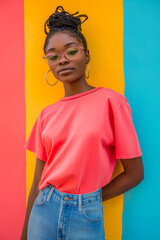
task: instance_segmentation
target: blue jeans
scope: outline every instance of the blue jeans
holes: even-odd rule
[[[28,225],[27,240],[105,240],[105,235],[103,214],[102,195],[102,190],[101,188],[94,192],[83,194],[78,194],[64,193],[58,190],[51,184],[41,190],[35,200],[30,214]]]

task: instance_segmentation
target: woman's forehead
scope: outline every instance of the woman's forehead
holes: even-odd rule
[[[76,45],[80,45],[80,44],[76,38],[70,36],[66,33],[55,33],[57,34],[52,34],[54,35],[50,37],[46,50],[47,52],[51,49],[54,50],[58,50],[62,49],[61,50],[65,48],[74,45],[72,46]]]

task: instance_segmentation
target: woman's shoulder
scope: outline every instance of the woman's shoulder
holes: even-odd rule
[[[44,107],[40,112],[41,117],[47,116],[48,114],[52,112],[53,114],[54,110],[55,112],[58,106],[59,102],[58,100],[57,102],[50,104]]]
[[[116,91],[116,90],[109,88],[103,87],[103,91],[101,92],[103,96],[103,99],[107,99],[107,103],[108,101],[112,107],[114,113],[119,107],[121,107],[123,104],[128,103],[127,99],[124,95],[119,92]]]

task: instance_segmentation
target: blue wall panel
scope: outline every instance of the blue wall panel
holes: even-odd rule
[[[124,60],[125,93],[132,110],[132,116],[143,155],[142,157],[144,166],[144,180],[138,185],[124,194],[123,220],[122,240],[156,240],[160,239],[160,182],[159,178],[160,166],[159,148],[160,142],[159,138],[160,134],[160,52],[160,1],[156,0],[149,1],[145,0],[133,0],[131,1],[123,0],[124,22],[124,40],[123,44]]]

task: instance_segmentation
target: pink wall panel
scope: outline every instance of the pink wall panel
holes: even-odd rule
[[[22,224],[24,220],[26,205],[26,165],[24,145],[25,139],[25,98],[24,59],[24,2],[21,0],[17,0],[11,1],[7,0],[5,1],[0,1],[0,49],[1,53],[0,62],[0,162],[1,169],[0,174],[0,187],[1,191],[0,204],[0,239],[5,240],[19,240],[22,229]]]

